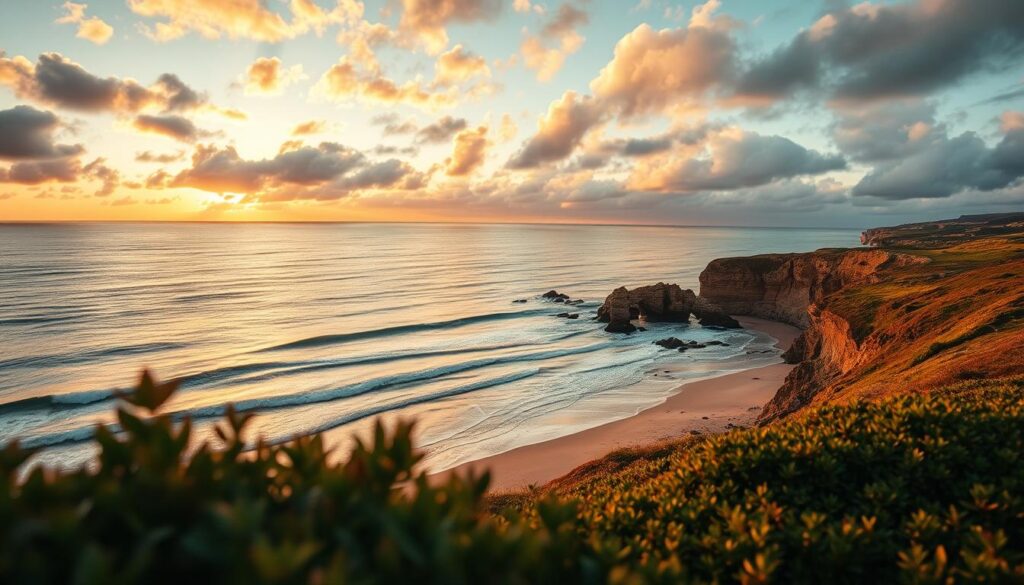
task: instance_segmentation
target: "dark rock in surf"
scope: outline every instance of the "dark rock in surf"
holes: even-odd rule
[[[734,319],[724,313],[715,305],[676,284],[660,283],[631,290],[621,287],[612,292],[598,310],[598,320],[608,323],[610,328],[616,330],[624,329],[627,322],[640,318],[650,322],[672,322],[689,323],[691,314],[697,317],[701,324],[710,327],[739,328],[740,324]]]
[[[654,344],[667,349],[677,349],[687,344],[683,341],[675,337],[668,337],[670,338],[663,339],[653,342]]]
[[[544,299],[551,300],[557,302],[564,302],[569,300],[570,296],[560,293],[555,290],[551,290],[540,296]]]

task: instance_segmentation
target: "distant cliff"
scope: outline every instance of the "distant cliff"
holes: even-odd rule
[[[881,247],[938,248],[947,247],[967,241],[1010,235],[1024,230],[1024,212],[977,215],[963,215],[956,219],[907,224],[897,226],[868,229],[863,232],[861,238],[861,244]]]
[[[1024,275],[1024,214],[1001,214],[989,216],[967,216],[954,220],[868,230],[862,239],[883,249],[822,250],[804,254],[777,254],[715,260],[700,275],[700,295],[732,315],[748,315],[788,322],[806,330],[783,357],[797,366],[761,414],[761,421],[769,421],[813,403],[879,397],[908,386],[920,392],[961,379],[988,378],[1024,372]],[[898,252],[887,247],[897,242]]]

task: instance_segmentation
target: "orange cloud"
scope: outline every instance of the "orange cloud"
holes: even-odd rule
[[[375,71],[365,72],[359,71],[347,56],[342,58],[323,75],[314,88],[314,92],[332,100],[344,100],[359,98],[372,102],[403,103],[429,108],[434,108],[452,105],[455,100],[451,94],[431,92],[417,81],[409,81],[401,85]]]
[[[324,121],[316,120],[311,120],[299,124],[295,126],[291,133],[294,136],[301,136],[317,134],[324,132],[326,128],[326,124]]]
[[[448,36],[444,26],[451,22],[470,22],[490,19],[496,16],[501,8],[502,0],[402,0],[403,11],[399,26],[402,30],[417,37],[430,54],[439,54],[448,44]]]
[[[1018,130],[1024,130],[1024,112],[1010,111],[1005,111],[1000,118],[1000,127],[1003,133],[1007,133]]]
[[[698,99],[733,74],[735,49],[734,42],[725,30],[698,26],[682,29],[655,31],[649,26],[643,23],[617,43],[612,61],[602,69],[598,77],[591,82],[591,89],[596,97],[624,117],[664,113],[668,108]]]
[[[84,39],[99,45],[107,43],[113,35],[114,29],[104,21],[97,17],[86,18],[84,13],[89,5],[70,2],[65,2],[63,7],[67,13],[55,22],[61,24],[78,24],[76,37]]]
[[[150,18],[165,18],[167,22],[157,22],[154,28],[144,28],[150,38],[162,42],[173,40],[193,31],[207,38],[215,39],[224,36],[234,39],[244,38],[265,42],[279,42],[293,37],[306,31],[312,25],[328,17],[309,2],[292,2],[293,21],[289,23],[281,15],[266,8],[266,3],[261,0],[200,1],[190,0],[128,0],[128,6],[134,13]]]
[[[288,85],[305,77],[302,66],[297,64],[286,70],[283,68],[281,60],[276,57],[270,58],[261,57],[255,60],[248,68],[245,75],[245,93],[250,94],[278,94]]]
[[[527,35],[520,48],[525,66],[535,71],[539,81],[548,81],[561,69],[567,56],[579,50],[585,40],[575,29],[590,22],[587,13],[569,3],[561,5],[559,10],[543,28],[539,36]],[[558,45],[550,48],[546,41],[555,41]]]
[[[487,137],[488,127],[482,125],[477,128],[464,130],[455,137],[453,153],[447,163],[446,172],[447,176],[459,177],[469,175],[483,164],[487,149],[490,143]]]
[[[533,168],[546,163],[564,159],[578,146],[588,131],[602,120],[603,114],[594,99],[586,96],[581,96],[569,90],[557,101],[551,104],[545,116],[539,121],[537,133],[529,140],[521,151],[510,161],[509,166],[515,169]]]
[[[441,85],[453,85],[470,80],[477,76],[484,77],[489,77],[491,73],[485,59],[466,51],[461,44],[455,46],[450,50],[440,55],[435,64],[435,82]]]

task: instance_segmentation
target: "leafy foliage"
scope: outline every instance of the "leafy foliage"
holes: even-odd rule
[[[680,444],[673,454],[637,459],[614,474],[601,474],[553,484],[553,493],[581,502],[578,523],[581,533],[600,534],[608,547],[620,548],[622,562],[653,582],[817,583],[826,576],[835,583],[1024,582],[1024,377],[1000,382],[964,383],[927,396],[905,396],[880,402],[825,407],[801,417],[764,428],[740,431]]]
[[[409,425],[402,424],[389,436],[379,424],[372,445],[359,443],[344,463],[334,463],[319,436],[301,438],[287,445],[246,447],[243,431],[249,418],[230,412],[217,431],[224,445],[216,449],[207,443],[190,450],[190,423],[176,424],[166,415],[143,416],[125,406],[117,411],[123,434],[117,437],[101,426],[95,432],[101,450],[96,470],[61,474],[36,468],[18,483],[18,468],[30,454],[11,445],[0,458],[4,489],[0,495],[0,583],[373,583],[580,582],[605,573],[571,528],[574,506],[567,504],[538,505],[536,520],[528,529],[485,514],[480,507],[488,476],[456,478],[432,488],[423,473],[412,472],[420,457],[412,448]],[[152,412],[173,392],[173,384],[157,384],[145,373],[136,391],[125,400]]]
[[[993,384],[960,385],[941,394],[831,407],[771,426],[635,452],[548,488],[501,500],[512,505],[498,514],[488,512],[487,477],[454,477],[434,486],[415,467],[420,458],[411,445],[409,424],[388,433],[379,425],[372,444],[359,442],[347,458],[331,457],[319,436],[247,449],[244,431],[248,418],[230,411],[219,429],[220,445],[192,445],[190,424],[155,412],[175,388],[146,376],[118,411],[121,434],[97,428],[98,458],[95,469],[61,473],[43,469],[21,470],[31,453],[10,445],[0,453],[0,583],[502,583],[761,582],[901,582],[1024,582],[1024,377]]]

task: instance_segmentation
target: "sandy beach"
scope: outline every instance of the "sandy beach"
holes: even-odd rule
[[[643,411],[636,415],[563,437],[514,449],[500,454],[463,464],[437,474],[439,478],[451,473],[475,469],[492,471],[492,491],[501,491],[546,483],[568,473],[578,466],[618,449],[684,436],[694,431],[701,433],[719,433],[735,426],[751,426],[765,402],[771,399],[793,366],[779,363],[682,385],[663,403]],[[776,339],[778,348],[787,349],[800,333],[799,329],[785,324],[753,318],[737,318],[745,328],[764,332]]]

